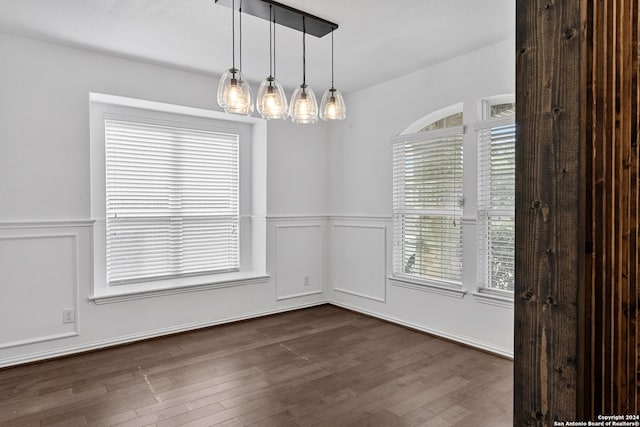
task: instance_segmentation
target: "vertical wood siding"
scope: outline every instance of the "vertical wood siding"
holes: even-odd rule
[[[585,393],[585,413],[593,417],[599,414],[638,414],[638,381],[640,358],[637,323],[639,290],[638,259],[638,108],[639,94],[638,81],[638,39],[639,29],[637,0],[592,1],[592,25],[586,43],[593,47],[588,70],[590,77],[587,89],[593,102],[588,105],[586,119],[592,131],[588,141],[592,153],[591,172],[587,184],[591,191],[587,207],[594,220],[587,224],[586,238],[592,248],[592,270],[588,272],[586,326],[587,357],[586,375],[590,377],[590,393]]]
[[[557,2],[541,0],[519,0],[517,4],[516,67],[516,256],[515,305],[514,426],[535,426],[552,425],[555,419],[571,420],[576,419],[578,345],[577,341],[579,288],[584,281],[584,187],[585,177],[584,146],[581,142],[581,95],[583,91],[581,52],[581,2]]]
[[[516,248],[514,426],[552,425],[554,420],[596,419],[598,414],[637,414],[639,410],[640,342],[638,335],[638,302],[640,298],[638,261],[638,145],[640,92],[638,87],[639,61],[639,0],[583,0],[577,1],[521,0],[517,2],[516,71],[517,116],[516,183]]]

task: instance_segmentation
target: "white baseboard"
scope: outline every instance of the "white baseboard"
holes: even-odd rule
[[[420,325],[377,313],[347,304],[330,301],[330,304],[367,315],[384,320],[426,333],[453,341],[489,352],[509,359],[513,360],[513,350],[497,346],[484,342],[478,341],[468,337],[452,334],[434,329],[425,327]]]
[[[67,347],[0,359],[0,368],[29,363],[90,351],[131,343],[147,339],[160,337],[172,334],[213,326],[275,314],[327,304],[330,304],[394,323],[413,329],[473,347],[508,358],[513,360],[513,351],[509,349],[476,340],[463,336],[448,333],[377,313],[347,304],[326,300],[311,302],[272,310],[254,312],[207,322],[192,323],[135,334],[127,335],[105,340],[96,341],[80,345]]]
[[[134,342],[202,328],[275,314],[327,304],[328,300],[319,301],[271,310],[250,313],[207,322],[192,323],[135,334],[127,335],[105,340],[96,341],[80,345],[61,348],[1,359],[0,360],[0,368],[40,361],[53,358],[111,347],[124,344],[129,344]]]

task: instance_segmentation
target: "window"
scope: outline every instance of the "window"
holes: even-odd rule
[[[93,220],[93,278],[91,299],[100,304],[159,295],[264,282],[269,279],[266,269],[266,122],[260,119],[233,115],[200,109],[124,97],[92,93],[90,97],[91,183],[91,213]]]
[[[460,286],[462,281],[462,248],[463,134],[463,126],[443,127],[449,124],[461,124],[462,113],[454,113],[450,122],[448,117],[438,119],[420,128],[425,130],[416,134],[399,136],[393,142],[393,167],[394,253],[393,264],[394,276],[405,276],[427,281]]]
[[[479,235],[478,267],[480,287],[484,289],[513,292],[514,286],[515,216],[515,103],[510,103],[487,104],[486,113],[487,119],[475,126],[478,133],[478,217]]]
[[[106,248],[108,284],[113,285],[167,278],[239,270],[239,135],[199,129],[182,125],[165,125],[139,120],[123,120],[105,119],[106,183]]]
[[[463,125],[463,112],[458,112],[453,114],[452,114],[435,121],[429,124],[420,130],[422,132],[433,130],[448,128]]]

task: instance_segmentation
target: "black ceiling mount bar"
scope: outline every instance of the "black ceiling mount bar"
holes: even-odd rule
[[[305,18],[306,33],[318,37],[322,37],[327,34],[338,28],[337,24],[323,19],[283,4],[268,0],[242,0],[242,11],[251,15],[270,21],[270,5],[275,15],[277,23],[301,32],[303,31],[303,15]],[[216,3],[230,8],[232,7],[232,0],[215,0]]]

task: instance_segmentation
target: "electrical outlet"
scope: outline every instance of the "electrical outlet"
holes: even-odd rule
[[[63,323],[67,324],[68,323],[74,323],[75,321],[75,312],[74,308],[66,308],[64,309],[63,310]]]
[[[310,286],[310,278],[309,276],[305,276],[304,279],[304,286]]]

